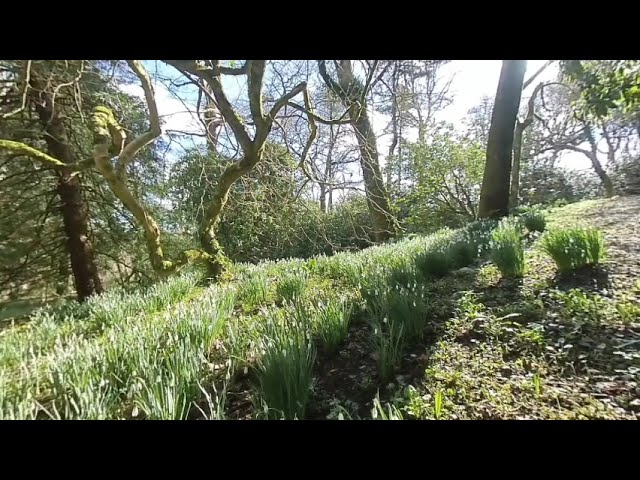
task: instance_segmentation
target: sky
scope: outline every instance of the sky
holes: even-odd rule
[[[455,74],[451,89],[454,96],[454,102],[441,113],[440,119],[455,123],[463,120],[468,110],[479,103],[483,96],[495,97],[502,64],[502,60],[455,60],[443,67],[443,74]],[[559,158],[559,164],[568,168],[579,170],[591,169],[591,163],[585,156],[577,152],[563,152]],[[521,104],[525,103],[530,97],[532,92],[537,84],[543,81],[553,81],[558,76],[558,63],[556,62],[547,67],[523,92]],[[525,81],[549,60],[528,60]],[[606,163],[606,159],[604,156],[601,160]]]
[[[437,114],[436,119],[450,122],[462,130],[467,110],[480,103],[482,96],[495,96],[502,63],[502,60],[454,60],[442,67],[441,72],[444,78],[454,75],[450,90],[453,95],[453,103]],[[195,103],[197,96],[194,88],[183,87],[169,91],[165,85],[156,83],[156,99],[159,111],[164,123],[164,130],[178,130],[184,132],[202,133],[202,125],[195,114]],[[381,160],[384,164],[384,154],[388,149],[391,135],[383,135],[382,131],[388,123],[388,118],[380,114],[375,114],[372,122],[378,136],[378,144]],[[560,164],[572,169],[590,169],[590,161],[583,155],[576,152],[567,152],[560,157]],[[230,100],[237,98],[246,90],[246,83],[241,80],[245,77],[233,77],[225,76],[223,80],[223,85]],[[537,82],[554,79],[559,71],[556,63],[546,68],[523,93],[522,103],[526,102]],[[177,76],[177,71],[158,61],[147,61],[146,65],[152,75],[157,73],[163,76]],[[538,70],[547,60],[528,60],[525,80]],[[142,89],[137,85],[129,85],[122,88],[129,93],[142,96]],[[606,158],[601,159],[606,162]]]
[[[463,119],[469,109],[478,104],[483,96],[493,97],[496,92],[502,64],[502,60],[454,60],[442,68],[443,76],[454,75],[451,92],[454,96],[454,102],[441,113],[441,119],[449,121],[454,123]],[[554,79],[558,72],[557,64],[552,64],[543,71],[523,92],[521,103],[526,101],[537,83]],[[547,62],[547,60],[528,60],[525,81]]]

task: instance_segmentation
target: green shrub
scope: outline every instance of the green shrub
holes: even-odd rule
[[[510,209],[509,213],[512,215],[524,215],[530,212],[531,212],[534,207],[527,205],[520,205],[520,206]]]
[[[542,212],[538,211],[531,211],[523,216],[523,223],[525,227],[531,232],[537,231],[538,232],[544,232],[546,225],[546,217]]]
[[[504,277],[521,277],[524,273],[524,249],[520,230],[517,225],[512,222],[505,221],[493,232],[492,237],[491,259],[498,268]]]
[[[498,226],[498,222],[493,219],[481,219],[473,222],[464,227],[459,233],[459,236],[472,246],[475,251],[476,257],[481,256],[490,250],[491,238],[492,232]]]
[[[640,305],[635,301],[624,298],[623,301],[617,302],[615,307],[620,317],[625,323],[638,322],[640,319]]]
[[[571,229],[558,230],[546,233],[542,240],[542,248],[555,262],[559,271],[563,272],[577,269],[591,265],[596,265],[601,262],[605,254],[605,249],[603,235],[599,230],[592,228],[569,228]]]
[[[589,322],[596,325],[602,321],[607,303],[600,295],[587,293],[579,289],[572,289],[566,292],[556,291],[553,296],[562,304],[562,314],[568,318],[576,319],[582,322]]]
[[[461,231],[468,235],[472,236],[479,235],[485,235],[489,233],[493,230],[498,226],[498,221],[494,219],[482,219],[471,222],[461,229]]]

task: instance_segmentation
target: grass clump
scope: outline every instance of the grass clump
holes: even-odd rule
[[[491,259],[498,268],[504,277],[521,277],[524,273],[525,266],[524,257],[524,249],[520,231],[517,225],[512,222],[504,222],[493,232],[492,237]]]
[[[423,338],[427,317],[427,307],[422,289],[415,284],[407,287],[396,287],[387,292],[386,307],[387,316],[395,321],[402,322],[404,334],[411,340],[415,339],[419,340]]]
[[[546,225],[546,216],[542,212],[538,211],[530,211],[523,216],[523,223],[526,229],[531,232],[544,232]]]
[[[474,244],[466,240],[459,240],[452,243],[449,247],[447,252],[452,266],[454,268],[460,268],[470,266],[476,258],[478,254],[478,251]]]
[[[496,220],[479,220],[471,223],[461,229],[446,237],[436,238],[426,251],[421,252],[415,256],[415,262],[416,268],[424,278],[440,278],[448,274],[451,270],[469,266],[479,257],[490,249],[491,233],[496,227]]]
[[[268,278],[263,273],[256,273],[245,278],[238,295],[241,302],[244,305],[249,309],[258,306],[266,304],[268,299]]]
[[[373,407],[371,411],[371,416],[373,420],[403,420],[404,418],[401,411],[394,405],[389,403],[386,404],[386,410],[380,401],[378,393],[374,399],[373,403]]]
[[[349,327],[352,310],[352,304],[343,298],[337,298],[333,297],[319,303],[311,308],[315,309],[314,316],[314,329],[318,338],[326,351],[331,353],[336,351],[340,345],[344,342],[347,336]]]
[[[257,387],[262,404],[267,406],[267,410],[269,418],[303,419],[309,399],[312,381],[312,370],[316,355],[316,351],[310,339],[310,319],[307,314],[297,315],[286,314],[281,311],[273,311],[268,313],[263,328],[263,335],[261,344],[262,354],[258,361],[257,368],[258,383]]]
[[[603,236],[599,230],[592,228],[572,228],[548,232],[542,239],[542,248],[555,262],[557,267],[560,272],[565,272],[578,269],[587,266],[591,266],[599,264],[603,260],[605,253],[605,248]]]
[[[415,283],[407,286],[396,285],[378,291],[378,295],[368,300],[368,308],[371,320],[370,326],[371,330],[370,342],[376,357],[379,376],[382,381],[389,381],[400,364],[404,348],[407,342],[423,339],[428,313],[428,309],[424,294],[424,287]]]
[[[397,368],[399,367],[406,339],[405,334],[405,327],[402,321],[395,319],[385,318],[373,320],[371,324],[372,331],[371,340],[371,345],[375,353],[377,362],[379,376],[381,381],[385,382],[391,379]]]
[[[435,248],[437,249],[427,251],[420,254],[416,257],[416,267],[421,274],[426,278],[438,278],[447,275],[453,268],[451,258],[448,251],[443,248]]]
[[[210,288],[201,295],[198,302],[181,302],[161,313],[123,317],[113,324],[107,324],[103,334],[97,335],[92,326],[90,335],[82,327],[93,318],[71,319],[59,325],[72,329],[61,335],[52,335],[63,331],[40,328],[49,324],[48,320],[40,324],[34,331],[42,340],[53,341],[45,350],[27,351],[22,363],[16,367],[11,361],[1,367],[11,382],[4,382],[5,392],[0,399],[1,416],[10,418],[109,419],[137,417],[153,419],[182,419],[188,417],[192,404],[200,395],[196,382],[207,372],[205,357],[220,334],[233,306],[235,293],[230,289]],[[174,301],[185,294],[175,295],[169,293],[167,300]]]
[[[284,274],[278,282],[276,286],[276,291],[278,298],[282,301],[291,301],[302,296],[307,288],[308,282],[308,275],[306,271],[301,269],[298,269]]]

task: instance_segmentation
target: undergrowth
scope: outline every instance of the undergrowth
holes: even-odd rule
[[[317,386],[313,376],[317,358],[339,357],[359,340],[371,359],[373,389],[396,382],[416,346],[427,349],[429,363],[424,366],[424,377],[413,386],[404,386],[392,396],[382,389],[368,405],[373,419],[430,418],[610,418],[612,410],[589,397],[572,410],[559,400],[562,390],[554,387],[559,372],[581,371],[589,365],[604,369],[602,352],[620,352],[616,368],[630,372],[636,357],[628,344],[600,339],[612,328],[632,328],[638,320],[637,293],[631,292],[614,300],[577,290],[541,292],[527,283],[536,272],[525,272],[525,251],[546,227],[546,217],[530,209],[521,219],[477,221],[457,230],[444,229],[432,235],[413,237],[351,253],[232,266],[232,282],[201,289],[196,276],[181,275],[139,292],[114,291],[81,304],[38,310],[27,324],[0,331],[0,418],[105,419],[141,418],[145,419],[238,418],[243,407],[250,413],[241,418],[305,419]],[[542,234],[541,247],[563,271],[600,263],[604,254],[603,234],[593,229],[551,230]],[[357,408],[344,409],[338,401],[332,410],[332,418],[357,418]],[[519,285],[500,285],[497,267],[503,277],[525,277]],[[585,337],[600,343],[582,346]],[[491,289],[491,296],[484,295],[482,288]]]

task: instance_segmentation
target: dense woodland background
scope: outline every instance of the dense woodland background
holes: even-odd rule
[[[485,98],[468,112],[464,126],[436,121],[437,113],[455,101],[442,60],[238,61],[79,61],[25,60],[0,62],[0,280],[3,301],[76,295],[80,300],[117,285],[135,288],[186,267],[207,267],[211,278],[223,274],[225,261],[246,262],[356,250],[394,237],[433,232],[445,226],[458,227],[479,217],[505,214],[504,195],[509,195],[509,206],[557,203],[639,191],[639,152],[638,61],[550,61],[541,68],[557,68],[558,78],[540,83],[537,73],[525,79],[526,61],[505,61],[497,99]],[[154,98],[158,90],[169,91],[196,113],[199,124],[188,132],[164,129]],[[579,172],[562,167],[558,159],[569,150],[585,157],[593,169]],[[381,151],[371,118],[382,115],[387,121],[388,150]],[[524,86],[530,94],[520,98]]]

